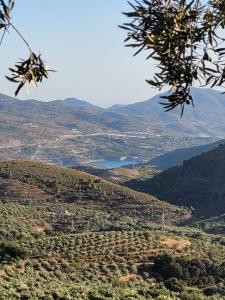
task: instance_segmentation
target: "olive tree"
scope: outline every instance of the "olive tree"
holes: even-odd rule
[[[7,79],[14,83],[19,84],[14,94],[17,95],[21,89],[26,83],[30,84],[31,83],[37,85],[37,83],[42,82],[43,78],[48,78],[49,72],[50,71],[42,59],[40,54],[36,54],[20,32],[12,21],[11,14],[15,4],[14,0],[0,0],[0,30],[2,31],[2,35],[0,41],[0,46],[4,39],[6,33],[9,29],[13,29],[19,36],[22,40],[29,51],[29,57],[26,59],[22,59],[18,62],[17,62],[13,68],[8,68],[11,72],[11,76],[6,76]]]
[[[127,31],[126,46],[138,49],[134,55],[136,55],[142,51],[147,50],[147,58],[155,61],[157,66],[157,70],[153,78],[146,81],[152,86],[160,90],[166,86],[170,86],[170,94],[161,97],[166,100],[162,103],[167,111],[181,105],[181,115],[186,104],[193,104],[193,98],[191,94],[191,87],[195,85],[215,87],[222,87],[225,82],[225,37],[224,33],[225,25],[225,0],[210,0],[203,3],[199,0],[135,0],[129,3],[132,11],[124,13],[130,21],[119,26]]]

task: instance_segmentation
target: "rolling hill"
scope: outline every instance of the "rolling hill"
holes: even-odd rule
[[[87,101],[78,99],[73,97],[69,98],[64,99],[66,100],[58,100],[61,101],[65,104],[68,104],[72,106],[84,108],[89,109],[93,111],[99,112],[103,111],[103,109],[95,105],[94,105]]]
[[[224,285],[224,245],[225,239],[221,236],[208,235],[199,229],[173,226],[174,223],[180,225],[191,216],[187,210],[163,202],[155,198],[106,181],[98,177],[79,171],[31,161],[2,161],[0,165],[0,293],[2,300],[25,299],[83,299],[87,300],[108,299],[116,300],[131,299],[149,300],[168,298],[175,300],[194,299],[203,299],[207,295],[209,300],[223,299],[225,294]],[[166,212],[164,225],[162,223],[162,211]]]
[[[165,170],[173,166],[180,165],[182,165],[184,161],[208,151],[212,150],[213,149],[222,144],[225,144],[225,140],[219,140],[217,142],[199,146],[180,149],[177,149],[173,151],[167,153],[155,158],[148,162],[142,165],[144,166],[148,166],[157,168],[161,170]]]
[[[195,227],[199,228],[204,231],[211,234],[218,234],[224,235],[225,233],[225,214],[222,214],[222,215],[206,219],[198,221],[193,224],[193,227]]]
[[[123,123],[129,124],[129,118],[116,113],[106,113],[106,117],[104,110],[84,101],[74,99],[74,98],[63,100],[58,100],[46,102],[35,100],[27,100],[21,101],[15,98],[0,94],[0,114],[2,114],[9,119],[17,118],[26,123],[31,122],[40,125],[44,125],[47,127],[53,127],[59,130],[64,130],[76,128],[82,132],[88,133],[88,132],[92,133],[103,128],[115,129],[112,121],[108,122],[109,115],[117,121],[118,125],[116,127]],[[132,129],[144,129],[143,122],[137,122],[136,126]],[[130,129],[132,128],[132,124],[130,121]],[[121,125],[121,131],[124,130]]]
[[[147,167],[133,168],[122,168],[108,169],[100,167],[88,166],[74,166],[76,167],[72,167],[72,169],[85,172],[102,178],[115,183],[122,183],[128,181],[132,179],[140,179],[144,180],[145,179],[150,178],[159,173],[160,171],[154,168]]]
[[[99,149],[103,148],[102,152],[106,153],[105,146],[110,137],[111,132],[115,134],[127,130],[135,130],[146,131],[147,125],[142,122],[133,122],[133,118],[115,113],[106,112],[102,109],[86,102],[74,99],[59,100],[48,102],[33,100],[22,101],[0,94],[0,136],[1,140],[0,151],[0,159],[32,159],[55,163],[61,165],[73,165],[78,162],[87,160],[91,157],[95,158],[99,158],[95,149]],[[119,153],[116,139],[111,148],[113,153]],[[119,156],[125,149],[121,149]]]
[[[52,212],[50,225],[59,224],[63,221],[62,213],[68,211],[74,223],[75,229],[77,221],[78,229],[80,220],[77,220],[77,216],[75,212],[80,209],[86,210],[93,216],[86,220],[90,223],[99,214],[100,216],[105,214],[105,219],[103,223],[96,222],[94,226],[119,226],[121,218],[130,216],[135,217],[137,222],[143,221],[143,223],[150,222],[161,222],[162,212],[168,210],[167,220],[168,224],[182,222],[190,217],[190,213],[184,210],[160,201],[154,197],[134,191],[120,185],[114,184],[95,176],[82,172],[70,169],[56,167],[56,166],[30,161],[4,161],[0,163],[0,200],[6,202],[17,204],[21,204],[33,207],[34,204],[41,208],[45,207],[45,212],[42,210],[42,217],[49,222],[49,212]],[[116,223],[113,218],[118,215]]]
[[[142,181],[131,181],[126,185],[139,191],[140,191],[149,193],[161,199],[165,199],[170,203],[194,208],[198,216],[209,217],[218,216],[225,213],[225,172],[224,174],[225,166],[225,145],[220,145],[219,147],[184,162],[182,166],[173,167],[157,175],[153,179]]]

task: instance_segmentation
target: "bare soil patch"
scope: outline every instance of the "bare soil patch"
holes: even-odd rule
[[[128,274],[123,276],[122,276],[118,279],[122,282],[129,282],[131,280],[136,278],[136,275],[134,274]]]
[[[185,239],[174,239],[166,237],[161,237],[161,239],[160,243],[163,245],[165,245],[170,249],[181,250],[183,250],[192,244],[191,243],[189,240]]]

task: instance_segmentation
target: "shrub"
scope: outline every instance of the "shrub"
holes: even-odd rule
[[[166,288],[167,288],[172,291],[177,292],[182,292],[184,290],[183,286],[183,282],[182,282],[177,279],[173,277],[165,281],[165,284]]]
[[[15,260],[20,259],[24,259],[28,257],[28,251],[20,246],[20,245],[14,242],[4,242],[0,244],[0,262],[3,263],[8,263]]]

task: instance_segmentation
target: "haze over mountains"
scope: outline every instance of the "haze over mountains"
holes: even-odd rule
[[[160,130],[172,131],[177,134],[192,134],[215,135],[224,137],[225,121],[224,123],[225,101],[225,95],[224,95],[217,91],[212,89],[192,88],[192,95],[194,99],[194,110],[191,105],[186,107],[183,118],[180,118],[180,107],[165,114],[162,106],[157,103],[164,102],[158,95],[146,101],[120,107],[116,108],[112,108],[112,110],[118,113],[127,114],[140,120],[149,122],[150,126],[155,125]],[[168,94],[165,93],[161,95]]]
[[[74,98],[45,102],[34,100],[22,101],[0,94],[0,133],[2,142],[0,150],[0,159],[34,159],[51,162],[63,165],[70,165],[96,159],[118,159],[123,156],[129,157],[138,156],[143,162],[175,149],[210,143],[224,137],[225,121],[224,117],[225,111],[224,96],[215,90],[197,89],[192,90],[195,100],[195,108],[186,107],[185,114],[181,120],[179,110],[168,113],[164,112],[162,106],[158,104],[161,100],[158,95],[149,100],[129,105],[117,105],[107,109],[100,108],[85,101]]]
[[[66,128],[71,128],[71,125],[78,126],[79,130],[84,130],[83,126],[79,126],[79,121],[87,122],[90,124],[95,124],[94,128],[103,127],[110,129],[117,129],[123,131],[128,129],[136,131],[140,129],[150,128],[154,131],[155,130],[165,129],[167,133],[198,134],[220,134],[224,136],[225,121],[223,123],[225,108],[225,96],[216,90],[208,89],[192,88],[192,94],[195,100],[195,105],[194,109],[187,106],[185,112],[184,117],[180,119],[180,112],[179,108],[167,113],[164,112],[163,107],[158,103],[164,101],[158,95],[148,100],[128,105],[116,105],[106,109],[101,108],[86,101],[73,98],[68,98],[64,100],[58,100],[46,102],[34,100],[17,101],[17,99],[0,94],[0,106],[1,112],[8,113],[11,115],[23,117],[29,119],[38,119],[36,114],[41,113],[38,117],[40,122],[47,119],[43,117],[55,117],[58,112],[57,119],[50,120],[56,124],[54,125],[63,126]],[[124,125],[123,122],[128,120],[136,120],[136,124],[130,124]],[[69,116],[73,118],[74,124],[71,124],[68,119]],[[68,117],[64,122],[60,122],[63,116]],[[115,121],[119,120],[120,116],[121,122],[115,126]],[[106,117],[112,118],[112,122],[106,121]]]

